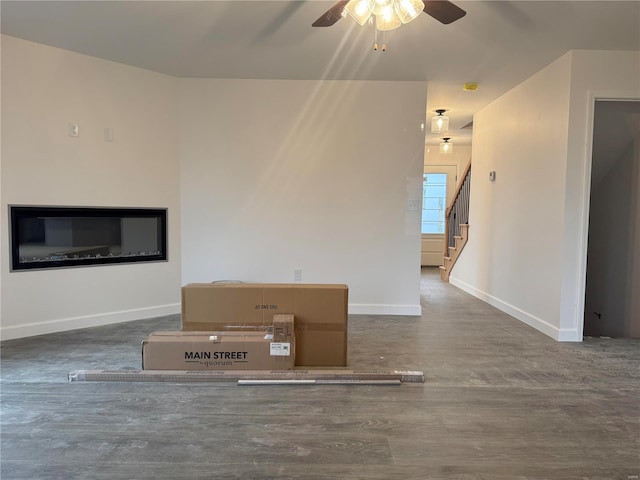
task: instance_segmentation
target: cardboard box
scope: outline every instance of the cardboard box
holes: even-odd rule
[[[290,314],[278,314],[273,316],[272,324],[273,336],[273,342],[289,342],[295,344],[294,315]]]
[[[182,331],[205,331],[209,330],[226,331],[242,329],[247,330],[270,327],[276,314],[293,314],[295,318],[296,366],[347,366],[347,325],[348,289],[347,285],[321,284],[262,284],[240,283],[209,283],[207,284],[189,284],[182,287]]]
[[[279,341],[275,341],[271,333],[261,332],[154,332],[142,342],[142,370],[291,370],[295,364],[295,353],[293,337],[279,336]],[[289,328],[293,333],[293,325],[289,323]]]

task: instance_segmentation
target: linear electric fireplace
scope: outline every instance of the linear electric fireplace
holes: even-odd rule
[[[139,262],[167,261],[167,210],[146,208],[60,207],[10,206],[10,235],[12,271],[22,270]]]

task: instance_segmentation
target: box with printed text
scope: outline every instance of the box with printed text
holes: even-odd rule
[[[259,331],[190,332],[186,331],[156,332],[147,337],[142,343],[142,369],[147,370],[289,370],[295,366],[295,341],[293,325],[293,316],[287,315],[275,320],[272,328]]]
[[[296,366],[347,366],[347,330],[348,286],[341,284],[267,284],[245,283],[198,283],[182,286],[182,331],[248,331],[265,328],[273,324],[274,315],[291,314],[295,316]]]

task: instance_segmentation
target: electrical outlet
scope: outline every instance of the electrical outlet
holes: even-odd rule
[[[69,123],[68,126],[68,135],[71,137],[78,137],[79,135],[79,125],[74,123]]]
[[[302,269],[294,269],[293,273],[293,277],[294,281],[298,281],[296,282],[302,281]]]

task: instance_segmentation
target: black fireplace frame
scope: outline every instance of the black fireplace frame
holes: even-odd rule
[[[168,256],[167,247],[167,208],[92,207],[40,206],[16,205],[9,205],[9,243],[11,262],[11,271],[38,270],[54,268],[61,268],[145,262],[156,262],[167,261]],[[32,261],[21,261],[19,250],[21,243],[19,223],[24,219],[65,218],[112,218],[119,217],[123,219],[157,219],[157,250],[132,254],[121,254],[116,256],[99,254],[75,256],[70,257],[58,255]]]

